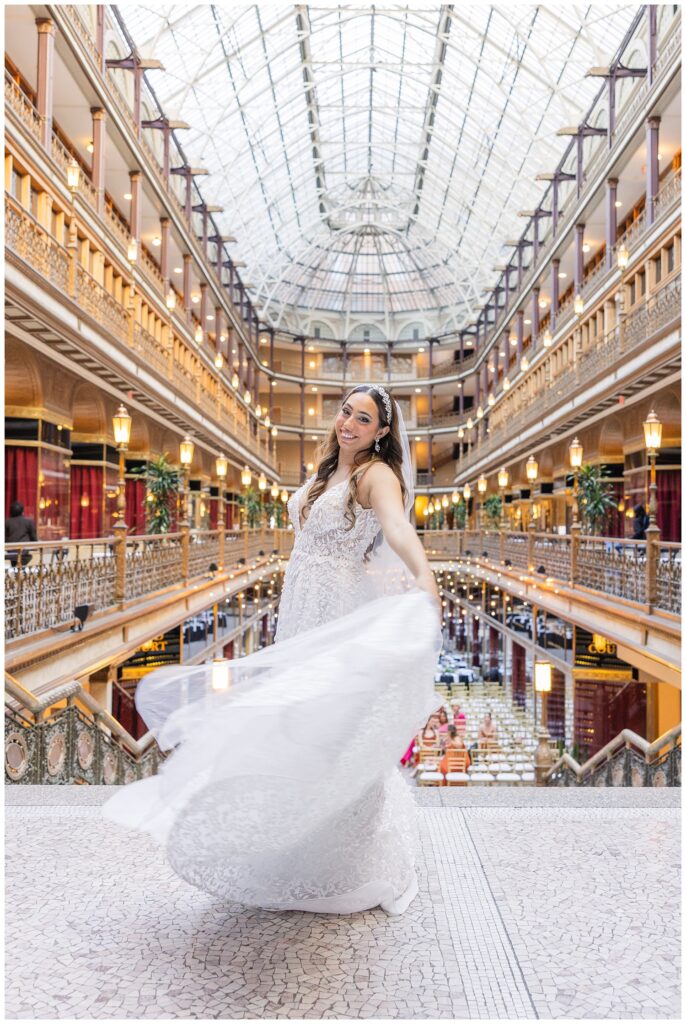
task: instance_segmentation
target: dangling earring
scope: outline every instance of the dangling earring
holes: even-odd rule
[[[374,449],[375,447],[375,451],[377,454],[380,450],[380,445],[378,436],[375,440],[375,444]]]

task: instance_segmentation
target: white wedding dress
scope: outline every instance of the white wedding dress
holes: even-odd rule
[[[216,897],[271,910],[300,910],[324,913],[351,913],[379,906],[391,914],[402,913],[416,893],[414,799],[396,767],[410,740],[438,704],[432,683],[442,642],[436,609],[428,593],[417,588],[378,598],[364,555],[380,528],[374,511],[358,505],[352,531],[344,517],[347,480],[328,488],[313,505],[301,529],[300,508],[313,476],[291,497],[288,507],[296,539],[284,578],[275,644],[230,663],[231,685],[229,691],[211,691],[209,666],[164,668],[143,678],[135,702],[163,749],[177,746],[156,777],[125,785],[103,808],[106,819],[151,833],[165,847],[169,863],[180,876]]]

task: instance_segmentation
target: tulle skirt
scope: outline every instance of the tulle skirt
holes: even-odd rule
[[[102,810],[107,820],[149,833],[165,848],[169,863],[182,878],[217,897],[264,909],[349,913],[380,906],[390,913],[402,913],[416,892],[414,800],[397,767],[408,742],[440,703],[432,685],[442,641],[436,606],[426,592],[416,589],[406,593],[378,598],[337,619],[231,662],[229,689],[213,690],[211,666],[161,668],[142,679],[135,698],[139,710],[163,750],[174,748],[156,776],[122,787]]]

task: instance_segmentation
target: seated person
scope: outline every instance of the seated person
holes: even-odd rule
[[[453,705],[453,721],[456,726],[460,720],[466,724],[466,717],[465,712],[461,711],[459,703],[455,702]]]
[[[479,728],[478,737],[478,742],[479,746],[497,746],[497,729],[491,718],[491,714],[487,712]]]
[[[418,736],[419,746],[424,748],[431,747],[438,747],[439,741],[438,729],[432,724],[432,720],[434,717],[433,715],[429,720],[424,728]]]
[[[471,763],[471,759],[467,750],[463,737],[459,735],[455,726],[450,726],[448,739],[446,743],[444,755],[439,765],[439,769],[445,776],[449,770],[448,761],[448,754],[452,751],[457,751],[465,754],[465,772]]]
[[[443,747],[447,738],[450,725],[448,715],[445,709],[441,708],[438,713],[438,724],[437,729],[440,745]]]

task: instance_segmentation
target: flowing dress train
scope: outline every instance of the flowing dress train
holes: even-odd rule
[[[379,906],[391,914],[402,913],[416,893],[414,799],[396,767],[410,736],[417,732],[438,704],[432,683],[442,642],[436,609],[428,593],[415,587],[404,592],[377,597],[363,556],[380,528],[374,511],[357,505],[355,528],[346,530],[344,481],[326,490],[314,503],[301,529],[299,505],[312,477],[291,498],[288,506],[296,537],[285,575],[274,644],[230,663],[231,687],[226,691],[211,691],[211,666],[163,668],[143,678],[136,695],[137,706],[163,749],[175,748],[154,777],[123,786],[102,810],[108,820],[149,833],[164,847],[170,865],[183,879],[220,898],[271,910],[301,910],[324,913],[351,913]]]

